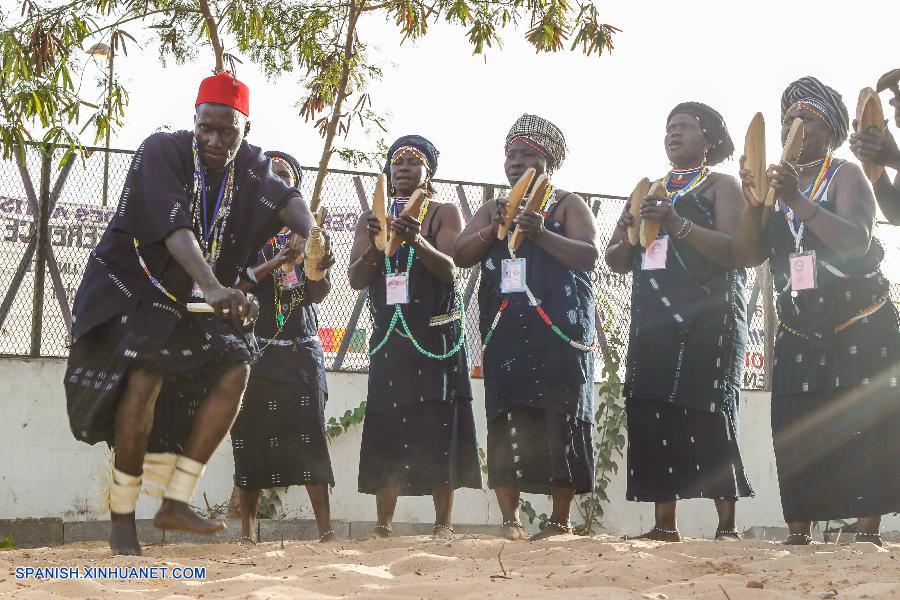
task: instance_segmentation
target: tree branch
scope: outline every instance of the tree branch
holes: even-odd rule
[[[221,42],[219,38],[217,23],[212,15],[209,7],[208,0],[199,0],[200,11],[204,17],[213,49],[215,54],[215,66],[214,73],[218,74],[225,70],[224,57],[224,50]]]

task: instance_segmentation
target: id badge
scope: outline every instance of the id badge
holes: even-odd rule
[[[664,236],[653,241],[647,248],[642,256],[641,270],[666,270],[668,247],[668,236]]]
[[[409,279],[407,273],[399,273],[401,274],[386,275],[386,305],[409,304]]]
[[[807,251],[805,252],[797,252],[790,254],[789,259],[791,278],[791,286],[792,292],[797,292],[817,288],[817,265],[815,251]]]
[[[288,272],[281,271],[281,284],[283,289],[288,290],[294,289],[300,286],[301,284],[297,271],[297,267],[295,266]]]
[[[524,292],[526,288],[526,259],[521,258],[515,259],[504,259],[501,263],[501,293],[507,293]]]

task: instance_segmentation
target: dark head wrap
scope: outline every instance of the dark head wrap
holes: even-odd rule
[[[277,159],[286,163],[293,173],[296,183],[296,188],[299,190],[302,179],[302,170],[298,161],[292,155],[279,151],[267,151],[263,154],[271,159]]]
[[[691,101],[679,104],[668,114],[667,123],[677,114],[682,113],[690,115],[697,119],[704,135],[711,144],[706,154],[706,164],[713,166],[718,164],[730,157],[733,153],[735,148],[724,120],[720,113],[706,104]]]
[[[781,107],[782,121],[788,112],[799,103],[806,102],[816,111],[822,113],[822,116],[833,132],[833,148],[838,148],[846,141],[849,130],[850,120],[847,108],[838,92],[812,76],[806,76],[790,84],[784,91],[781,101]]]
[[[431,142],[422,136],[418,135],[407,135],[399,138],[392,144],[387,154],[387,158],[384,168],[384,173],[390,177],[390,166],[395,153],[400,149],[404,147],[410,147],[414,148],[425,157],[429,175],[434,176],[438,165],[439,152]]]
[[[565,138],[559,128],[549,121],[537,115],[523,114],[513,125],[509,131],[506,139],[505,150],[507,151],[512,143],[519,138],[525,138],[538,145],[543,154],[548,158],[550,171],[555,170],[560,167],[566,157],[567,149]]]

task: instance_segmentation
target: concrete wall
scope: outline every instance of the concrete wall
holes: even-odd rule
[[[0,441],[0,519],[32,517],[61,517],[67,521],[106,518],[104,511],[110,452],[104,445],[91,446],[75,441],[69,431],[62,383],[65,364],[63,360],[0,358]],[[738,527],[783,525],[770,433],[768,394],[746,393],[741,400],[741,424],[743,456],[757,497],[738,502]],[[333,497],[333,517],[356,521],[374,520],[374,497],[356,493],[356,480],[361,428],[357,427],[333,441],[331,451],[336,481]],[[652,505],[624,502],[624,459],[619,474],[608,491],[612,502],[606,509],[605,527],[610,533],[635,535],[653,525]],[[194,503],[201,504],[204,491],[212,504],[228,501],[233,470],[230,443],[227,439],[212,458]],[[500,523],[500,515],[491,491],[461,490],[455,500],[454,519],[456,523]],[[366,376],[330,372],[328,416],[341,414],[366,398]],[[679,504],[679,522],[683,533],[710,537],[716,526],[715,510],[710,500],[688,500]],[[434,517],[430,498],[401,498],[395,520],[431,523]],[[312,516],[304,490],[291,488],[284,503],[295,519]],[[474,381],[476,426],[481,447],[486,447],[482,381]],[[143,496],[138,504],[138,518],[152,518],[157,501]],[[543,497],[529,497],[536,508],[549,513],[549,500]],[[885,529],[900,529],[900,519],[893,517],[885,521]]]

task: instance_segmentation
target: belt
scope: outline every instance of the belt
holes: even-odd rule
[[[267,346],[272,345],[274,346],[289,347],[302,344],[319,339],[319,335],[314,335],[305,337],[285,340],[273,338],[267,338],[259,337],[258,340]]]
[[[462,313],[461,309],[456,309],[450,313],[433,317],[429,319],[428,327],[433,327],[443,325],[460,320]]]

